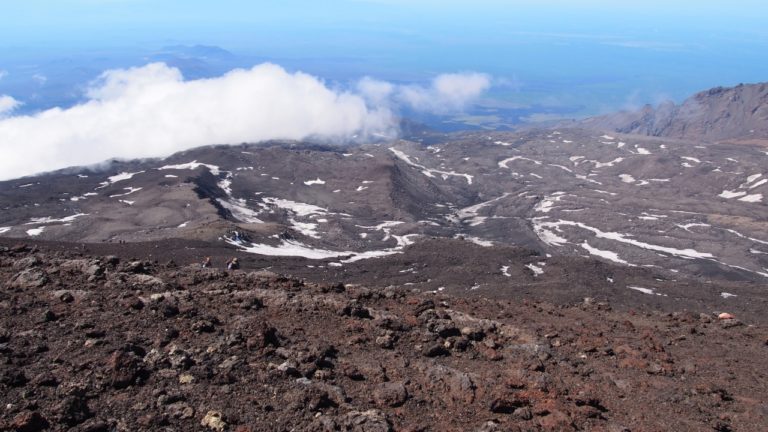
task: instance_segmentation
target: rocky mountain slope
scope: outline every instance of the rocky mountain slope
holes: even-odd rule
[[[634,134],[711,142],[737,142],[764,146],[768,145],[768,83],[758,83],[727,88],[719,87],[698,93],[679,105],[670,102],[664,103],[655,108],[648,105],[637,111],[628,111],[591,118],[577,123],[580,127]]]
[[[154,431],[553,431],[612,431],[676,430],[758,431],[767,429],[766,329],[730,318],[689,312],[617,311],[609,303],[588,299],[561,305],[525,299],[497,300],[418,293],[404,287],[375,288],[337,283],[315,283],[278,276],[274,273],[195,268],[145,259],[157,251],[151,247],[130,250],[139,259],[84,254],[56,244],[35,246],[0,246],[0,400],[5,407],[0,416],[1,430]],[[98,246],[125,252],[118,244]],[[163,248],[165,255],[183,250]]]
[[[659,268],[668,280],[683,276],[764,282],[768,275],[768,247],[764,197],[768,192],[768,153],[751,146],[700,144],[666,139],[604,135],[577,129],[547,132],[462,134],[432,146],[406,141],[341,149],[286,144],[199,148],[161,160],[116,163],[105,173],[82,169],[0,183],[0,234],[11,237],[83,242],[136,242],[176,238],[212,241],[259,255],[304,257],[340,266],[401,253],[404,247],[431,238],[460,238],[487,247],[512,245],[530,248],[542,254],[541,268],[549,255],[588,256],[629,267]]]

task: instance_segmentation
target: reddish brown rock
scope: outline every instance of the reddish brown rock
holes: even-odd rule
[[[37,432],[45,430],[49,427],[49,422],[41,416],[41,414],[35,411],[24,411],[14,417],[11,426],[11,430],[18,432]]]

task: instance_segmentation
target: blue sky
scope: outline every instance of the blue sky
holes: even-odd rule
[[[134,0],[2,0],[3,23],[0,30],[0,70],[7,72],[0,82],[0,91],[24,102],[28,110],[75,102],[83,87],[103,69],[142,65],[168,45],[212,45],[230,51],[235,57],[215,64],[187,61],[180,66],[185,75],[216,75],[233,66],[245,67],[269,60],[292,70],[303,70],[343,86],[366,75],[397,82],[423,82],[442,72],[475,71],[491,74],[497,82],[487,102],[492,106],[537,106],[566,115],[586,115],[670,99],[680,100],[693,92],[715,86],[768,80],[768,25],[768,4],[758,1],[581,1],[571,0],[505,1],[305,0],[270,1]]]
[[[591,36],[597,35],[659,37],[694,33],[700,36],[767,35],[764,23],[768,9],[764,2],[747,0],[731,1],[628,1],[624,2],[563,0],[515,1],[465,1],[337,0],[323,1],[291,0],[268,2],[227,0],[214,2],[198,0],[39,0],[9,1],[2,1],[4,20],[0,33],[6,41],[26,42],[109,43],[109,39],[92,40],[100,35],[138,42],[167,37],[200,37],[214,42],[227,43],[232,39],[273,33],[294,34],[300,37],[318,32],[370,34],[419,35],[432,39],[451,36],[472,39],[490,36],[505,38],[519,31],[538,31],[542,33],[580,33]]]

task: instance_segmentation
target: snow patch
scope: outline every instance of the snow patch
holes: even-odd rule
[[[724,230],[741,238],[742,238],[758,243],[766,245],[768,245],[768,241],[766,241],[750,237],[732,229],[724,229]]]
[[[110,195],[109,197],[112,198],[120,197],[129,195],[138,191],[142,190],[142,188],[141,187],[137,188],[133,187],[127,187],[122,189],[129,191],[128,192],[121,194]]]
[[[508,163],[517,160],[524,160],[532,162],[537,165],[542,165],[542,162],[537,160],[532,159],[521,156],[513,156],[515,157],[508,158],[498,162],[498,167],[503,168],[509,168]]]
[[[283,256],[302,257],[310,259],[324,259],[344,257],[350,257],[339,262],[342,263],[350,263],[365,259],[377,258],[402,253],[403,248],[413,243],[412,237],[416,237],[418,235],[412,234],[403,236],[391,236],[397,240],[397,246],[389,249],[359,252],[347,251],[334,251],[312,247],[295,240],[281,240],[281,243],[275,246],[263,244],[251,244],[247,246],[240,241],[227,238],[226,241],[231,244],[242,249],[243,251],[256,254],[274,256]]]
[[[511,277],[512,276],[509,272],[510,266],[502,266],[501,269],[502,274],[507,277]]]
[[[700,252],[693,249],[679,249],[651,244],[632,239],[629,235],[613,232],[604,232],[598,229],[579,222],[561,220],[554,222],[541,221],[545,218],[537,218],[533,220],[534,224],[534,230],[541,240],[547,244],[560,246],[568,241],[556,235],[552,230],[561,232],[561,226],[567,226],[580,228],[594,233],[597,238],[612,240],[622,243],[629,244],[640,248],[688,259],[716,259],[711,253]]]
[[[404,247],[413,243],[413,241],[409,238],[416,235],[412,234],[401,236],[392,234],[391,232],[394,227],[402,224],[405,222],[397,221],[386,221],[374,226],[363,226],[357,225],[358,228],[385,232],[382,241],[387,241],[391,239],[395,240],[397,244],[396,249]]]
[[[554,203],[559,202],[562,198],[566,197],[565,192],[555,192],[547,196],[534,207],[534,211],[545,213],[550,212],[554,207]]]
[[[505,193],[499,197],[467,207],[461,209],[456,212],[457,217],[461,220],[477,217],[479,210],[507,197],[512,193]]]
[[[533,224],[533,229],[534,231],[541,241],[548,245],[553,246],[561,246],[569,242],[564,238],[557,235],[554,231],[549,229],[551,225],[546,222],[540,222],[544,219],[547,219],[547,216],[542,218],[535,218],[532,220]],[[557,227],[555,224],[555,230]]]
[[[763,198],[763,194],[750,194],[752,195],[748,195],[738,199],[740,201],[754,203],[761,202]]]
[[[570,173],[573,173],[573,170],[562,165],[554,164],[549,164],[549,166],[555,167],[563,170]]]
[[[492,247],[494,244],[494,242],[487,240],[482,239],[478,237],[469,236],[465,235],[458,234],[453,237],[457,239],[462,239],[483,247]]]
[[[295,230],[306,236],[314,238],[320,238],[320,234],[316,231],[318,224],[309,222],[301,222],[293,219],[289,219],[290,222]]]
[[[602,183],[598,181],[591,179],[584,175],[574,174],[574,176],[578,179],[593,183],[597,184],[598,185],[602,185]]]
[[[50,217],[31,218],[25,225],[34,225],[39,224],[44,225],[58,223],[70,223],[79,217],[86,216],[89,214],[81,213],[76,213],[78,214],[71,215],[63,218],[57,219]]]
[[[37,227],[39,228],[30,229],[26,231],[27,235],[32,237],[37,236],[39,236],[43,232],[45,227]]]
[[[730,199],[747,195],[747,192],[741,191],[733,191],[725,190],[718,195],[718,196],[726,199]]]
[[[601,250],[593,247],[585,240],[580,246],[592,255],[598,256],[613,262],[625,265],[634,266],[619,257],[617,253],[611,251]]]
[[[206,167],[210,171],[212,175],[219,175],[221,171],[219,167],[215,165],[200,163],[195,160],[186,164],[168,165],[158,168],[158,170],[192,170],[196,169],[201,166]]]
[[[43,233],[43,230],[45,230],[45,227],[39,227],[41,228],[36,228],[28,229],[27,231],[27,235],[31,237],[36,237]]]
[[[262,223],[264,222],[257,217],[259,213],[247,207],[245,199],[225,200],[217,199],[217,202],[224,208],[230,211],[230,212],[234,217],[242,222],[249,223]]]
[[[279,245],[274,246],[263,244],[253,244],[246,246],[237,241],[228,239],[227,242],[242,249],[243,251],[261,255],[290,257],[302,257],[310,259],[323,259],[336,258],[354,254],[351,252],[340,252],[314,248],[294,240],[282,240]]]
[[[284,209],[289,210],[299,216],[305,217],[315,215],[328,214],[328,209],[314,205],[277,198],[266,197],[261,200],[266,203]]]
[[[625,158],[619,157],[607,162],[601,162],[590,160],[587,162],[591,162],[594,164],[594,168],[599,169],[599,168],[608,167],[612,167],[616,164],[621,162],[625,160],[623,159]]]
[[[623,183],[632,183],[636,182],[636,180],[632,175],[628,174],[620,174],[619,177]]]
[[[121,181],[127,180],[132,178],[136,175],[144,172],[146,171],[140,171],[138,172],[131,173],[125,172],[123,172],[113,176],[108,177],[108,181],[111,183],[115,183]]]
[[[529,269],[533,272],[534,276],[534,277],[538,277],[540,275],[544,273],[544,269],[541,267],[531,263],[532,264],[527,264],[525,267]]]
[[[324,185],[326,182],[323,180],[319,178],[318,178],[314,180],[304,181],[304,184],[308,186],[317,185]]]
[[[420,169],[423,174],[428,177],[433,178],[435,177],[435,173],[441,175],[444,180],[451,176],[464,177],[469,185],[471,185],[473,181],[473,176],[468,174],[459,173],[452,171],[444,171],[426,168],[425,166],[412,161],[410,156],[399,150],[393,148],[389,148],[395,155],[398,158],[402,160],[407,164],[416,168]]]
[[[612,196],[614,196],[618,195],[617,193],[594,189],[593,191],[598,193],[605,194]]]
[[[653,295],[663,296],[665,297],[668,295],[664,294],[658,293],[653,289],[640,287],[638,286],[628,286],[627,288],[644,293],[644,294]]]
[[[664,218],[668,218],[668,215],[660,214],[653,214],[646,212],[642,212],[640,217],[641,219],[652,220],[656,220]]]
[[[232,195],[232,191],[231,186],[232,182],[232,178],[231,174],[228,174],[227,177],[217,182],[217,186],[224,191],[227,195],[231,197]]]
[[[685,230],[685,231],[692,232],[690,228],[697,227],[711,227],[711,225],[704,223],[690,223],[686,224],[676,224],[676,226],[681,228]]]

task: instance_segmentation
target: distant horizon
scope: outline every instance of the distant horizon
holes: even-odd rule
[[[593,115],[670,100],[677,102],[696,92],[713,87],[768,81],[768,59],[759,54],[768,51],[767,5],[758,1],[704,2],[626,2],[545,0],[536,2],[480,0],[470,6],[458,1],[341,0],[319,3],[302,0],[262,4],[233,0],[210,4],[201,1],[95,0],[64,0],[54,3],[35,0],[4,5],[5,23],[0,32],[5,43],[0,49],[0,92],[25,103],[28,110],[73,104],[86,84],[105,70],[146,65],[166,46],[214,46],[233,54],[214,65],[194,54],[171,65],[179,67],[187,78],[216,76],[236,67],[248,68],[264,62],[276,63],[290,71],[302,71],[345,87],[365,76],[400,83],[422,83],[441,73],[473,71],[495,76],[496,84],[489,94],[491,104],[537,105],[570,112],[576,116]]]

